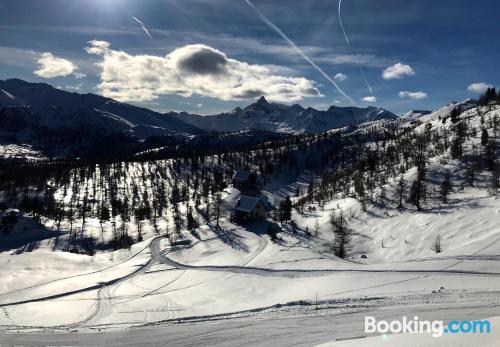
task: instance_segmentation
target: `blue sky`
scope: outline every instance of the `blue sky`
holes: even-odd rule
[[[347,44],[339,24],[337,0],[287,1],[251,0],[258,11],[299,47],[323,73],[311,65],[244,0],[70,0],[0,0],[0,79],[17,78],[46,83],[72,91],[97,93],[160,111],[179,110],[204,114],[230,110],[237,106],[245,106],[262,94],[270,99],[289,104],[298,103],[323,109],[331,105],[381,106],[399,114],[412,109],[433,109],[451,101],[474,97],[487,85],[498,85],[500,53],[498,16],[500,4],[489,0],[419,0],[342,0],[342,19],[351,47]],[[344,97],[324,75],[328,76],[349,98]],[[365,81],[374,89],[371,94]]]

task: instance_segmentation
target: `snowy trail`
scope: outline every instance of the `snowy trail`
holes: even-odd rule
[[[161,238],[155,238],[151,243],[151,252],[154,259],[159,262],[183,270],[195,270],[219,272],[227,272],[243,274],[282,277],[300,277],[325,276],[340,273],[372,273],[411,274],[446,274],[477,275],[481,275],[500,276],[500,273],[496,272],[473,271],[440,269],[436,270],[400,270],[378,269],[287,269],[274,269],[257,267],[243,266],[203,265],[191,265],[177,262],[163,254],[160,250]]]
[[[18,305],[37,302],[46,301],[65,297],[90,291],[95,290],[99,290],[104,287],[113,285],[126,280],[136,275],[145,271],[153,263],[151,258],[147,263],[141,266],[134,271],[124,276],[112,279],[112,280],[102,282],[89,286],[65,292],[50,295],[36,298],[17,301],[13,302],[3,303],[0,304],[0,307],[5,307]],[[46,284],[40,284],[39,287]]]
[[[65,280],[77,278],[91,275],[98,274],[124,264],[135,258],[145,250],[149,248],[149,244],[143,248],[139,251],[134,254],[130,257],[116,264],[94,271],[65,277],[59,278],[49,281],[29,286],[3,293],[0,293],[0,297],[3,296],[15,293],[44,286],[50,284]],[[97,288],[93,286],[85,290],[89,290],[95,289]],[[0,306],[1,308],[1,303]]]
[[[247,266],[243,265],[249,263],[255,258],[253,256],[242,265],[191,265],[178,262],[163,254],[160,249],[160,245],[162,237],[159,236],[152,239],[149,245],[151,253],[151,258],[148,262],[129,274],[103,282],[98,283],[85,287],[73,290],[35,298],[4,303],[0,303],[0,307],[6,307],[50,300],[57,299],[94,290],[100,291],[104,287],[116,285],[129,279],[147,270],[153,262],[165,264],[181,270],[191,270],[254,275],[270,277],[279,277],[294,278],[303,277],[326,276],[337,274],[355,273],[382,274],[399,274],[403,275],[416,274],[426,276],[431,274],[448,275],[461,275],[500,276],[500,273],[496,272],[457,270],[449,270],[450,266],[440,269],[435,270],[425,269],[399,269],[397,270],[385,269],[276,269]],[[66,279],[84,276],[94,273],[101,272],[118,265],[116,264],[110,267],[93,272],[63,278],[10,292],[9,293],[18,292],[27,289],[41,286]],[[479,250],[475,254],[491,246],[500,240],[499,238]],[[146,247],[128,259],[119,264],[121,264],[128,261],[146,249]],[[265,248],[265,243],[259,244],[258,254]],[[393,281],[379,286],[388,285],[396,283],[400,283],[400,281]],[[151,291],[149,295],[158,292],[162,288],[158,288]],[[456,263],[451,266],[459,265]],[[0,295],[6,295],[6,292]]]

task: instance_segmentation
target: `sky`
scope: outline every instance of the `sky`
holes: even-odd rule
[[[19,78],[29,81],[48,83],[58,88],[81,93],[94,93],[162,112],[181,111],[202,114],[213,114],[248,105],[262,95],[271,101],[325,109],[331,106],[377,106],[401,114],[413,109],[432,110],[450,102],[478,96],[487,86],[500,86],[500,42],[498,38],[500,3],[489,0],[342,0],[340,8],[337,0],[272,1],[264,0],[0,0],[0,79]]]

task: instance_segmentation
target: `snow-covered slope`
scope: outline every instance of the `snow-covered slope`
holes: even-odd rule
[[[318,133],[332,129],[376,120],[397,118],[394,114],[384,109],[372,107],[364,108],[331,106],[327,111],[320,111],[310,107],[306,109],[297,104],[290,106],[269,102],[262,96],[258,101],[242,109],[238,107],[231,112],[208,116],[202,116],[184,113],[168,113],[184,121],[206,130],[227,131],[236,131],[250,129],[258,129],[276,132],[309,133]]]
[[[404,114],[399,118],[402,120],[406,120],[410,121],[415,120],[421,117],[429,114],[433,112],[430,111],[418,110],[412,110]]]

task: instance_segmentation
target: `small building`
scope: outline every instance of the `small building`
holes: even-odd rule
[[[253,197],[241,195],[236,203],[233,208],[233,213],[232,218],[234,222],[241,223],[250,223],[255,221],[260,220],[265,218],[267,209],[265,205],[260,198]]]
[[[250,187],[251,185],[251,174],[249,171],[239,170],[237,171],[236,171],[233,177],[233,186],[238,189],[246,189]]]
[[[7,209],[2,215],[0,219],[0,230],[4,232],[4,233],[8,233],[12,231],[14,226],[17,222],[20,215],[20,211],[16,209]]]

